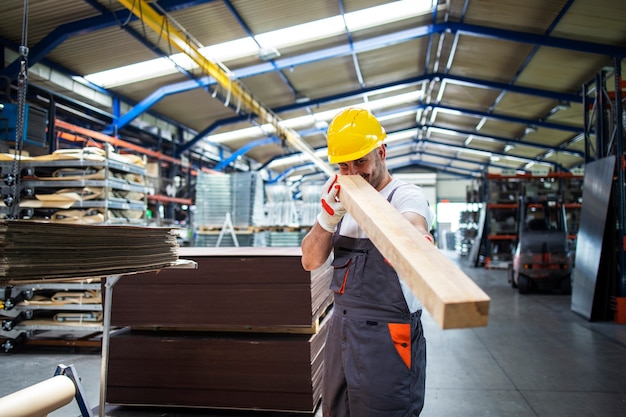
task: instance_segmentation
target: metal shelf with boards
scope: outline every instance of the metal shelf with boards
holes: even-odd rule
[[[17,218],[79,223],[133,224],[142,225],[146,223],[147,189],[145,182],[145,168],[141,159],[133,155],[121,155],[96,148],[86,148],[78,150],[62,150],[49,155],[22,158],[19,162],[19,172],[15,174],[16,164],[12,156],[5,155],[0,162],[0,170],[4,180],[1,186],[3,201],[0,207],[0,216],[7,217],[11,211],[12,201],[19,200],[19,209],[16,214]]]
[[[524,189],[523,178],[519,176],[495,176],[489,175],[486,181],[485,191],[487,196],[483,235],[485,239],[484,246],[484,266],[489,268],[509,268],[517,241],[517,220],[518,200]]]
[[[473,179],[472,183],[466,187],[466,209],[460,213],[459,224],[459,231],[455,237],[455,246],[459,254],[464,257],[469,256],[472,249],[479,245],[481,216],[483,205],[481,198],[482,186],[481,182]]]
[[[535,199],[554,198],[560,199],[564,204],[566,211],[570,251],[575,251],[582,196],[582,185],[583,177],[582,173],[547,173],[534,175],[487,175],[483,185],[485,203],[484,216],[476,241],[480,246],[473,251],[476,266],[481,265],[490,268],[510,268],[513,256],[518,240],[518,214],[520,197],[526,197]]]
[[[21,343],[37,343],[99,347],[99,338],[103,329],[103,311],[100,279],[90,279],[81,281],[8,285],[0,288],[0,348],[7,353]]]

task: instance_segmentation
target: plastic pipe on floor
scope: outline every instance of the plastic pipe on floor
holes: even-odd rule
[[[70,403],[73,399],[75,395],[76,389],[75,385],[71,379],[63,375],[58,375],[51,378],[16,392],[0,398],[0,417],[45,417],[50,413]]]

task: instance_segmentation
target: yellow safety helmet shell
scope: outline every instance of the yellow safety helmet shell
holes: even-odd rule
[[[339,113],[330,123],[327,134],[328,151],[329,163],[334,164],[356,160],[363,157],[382,144],[386,136],[384,129],[374,115],[365,109],[355,108],[349,108]]]

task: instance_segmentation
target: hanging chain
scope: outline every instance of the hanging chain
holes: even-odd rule
[[[11,193],[6,196],[4,200],[6,206],[10,208],[9,218],[12,219],[18,218],[21,192],[20,188],[21,178],[21,167],[22,149],[24,140],[25,126],[26,97],[28,82],[28,51],[27,43],[28,21],[28,0],[24,0],[24,7],[22,31],[22,42],[19,49],[20,55],[20,69],[17,80],[18,84],[17,93],[17,117],[16,124],[15,153],[13,161],[11,173],[5,179],[5,183],[11,186]]]

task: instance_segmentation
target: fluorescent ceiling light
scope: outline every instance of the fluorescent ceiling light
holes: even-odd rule
[[[198,66],[183,53],[171,55],[170,59],[161,58],[104,71],[84,76],[85,80],[105,88],[110,88],[175,73],[177,70],[170,60],[171,59],[183,68],[190,70]],[[277,49],[294,46],[299,46],[305,43],[327,38],[345,33],[345,28],[341,16],[336,16],[261,34],[255,36],[256,41],[260,44],[262,49]],[[391,2],[387,4],[344,14],[349,30],[353,32],[418,16],[430,11],[433,6],[433,0],[403,0]],[[202,48],[201,52],[209,59],[218,62],[224,62],[245,57],[258,55],[259,47],[252,37],[248,37]]]
[[[409,139],[415,139],[416,137],[416,129],[409,129],[401,131],[392,133],[388,135],[384,142],[386,144],[394,143],[396,142],[400,142]]]
[[[292,165],[310,163],[310,159],[302,154],[296,154],[278,159],[271,162],[267,167],[271,169],[276,169]],[[384,142],[386,144],[397,142],[409,139],[414,139],[416,134],[415,129],[408,129],[406,130],[389,134]],[[315,151],[315,155],[325,160],[327,157],[327,148],[320,148]]]
[[[423,14],[430,11],[434,0],[400,0],[402,1],[393,2],[383,5],[345,14],[345,20],[349,30],[352,32],[376,26],[401,20]]]
[[[442,134],[450,136],[466,136],[466,134],[452,130],[452,129],[436,127],[435,126],[431,126],[427,128],[431,133],[435,133]]]
[[[433,109],[433,114],[435,115],[438,113],[442,113],[457,116],[461,116],[464,114],[460,111],[455,109],[451,109],[445,108],[437,107]]]
[[[266,48],[270,47],[278,49],[294,45],[324,39],[328,37],[338,35],[345,31],[341,15],[328,18],[322,19],[258,35],[255,36],[257,41]]]
[[[281,168],[287,166],[303,164],[310,164],[312,160],[305,155],[301,153],[297,153],[283,158],[277,159],[268,164],[266,168],[272,169]],[[324,160],[327,158],[327,148],[315,150],[315,155],[320,158]]]
[[[392,113],[378,117],[377,116],[378,121],[382,123],[388,120],[397,119],[395,118],[403,117],[412,116],[416,113],[416,109],[408,109],[406,110]]]
[[[251,127],[218,134],[208,136],[207,139],[214,143],[227,144],[233,141],[246,139],[250,140],[254,138],[265,136],[268,131],[271,135],[276,132],[270,124],[259,127]],[[320,121],[331,121],[344,107],[317,113],[314,115],[307,115],[286,120],[281,121],[280,125],[286,128],[290,128],[296,130],[308,128],[320,123]],[[368,102],[358,106],[369,110],[375,113],[375,110],[401,104],[414,103],[421,98],[422,91],[411,92]],[[379,118],[380,122],[396,118],[405,116],[412,111],[400,112]]]
[[[486,117],[483,117],[476,126],[475,129],[477,131],[481,130],[485,123],[486,123],[487,119]]]

